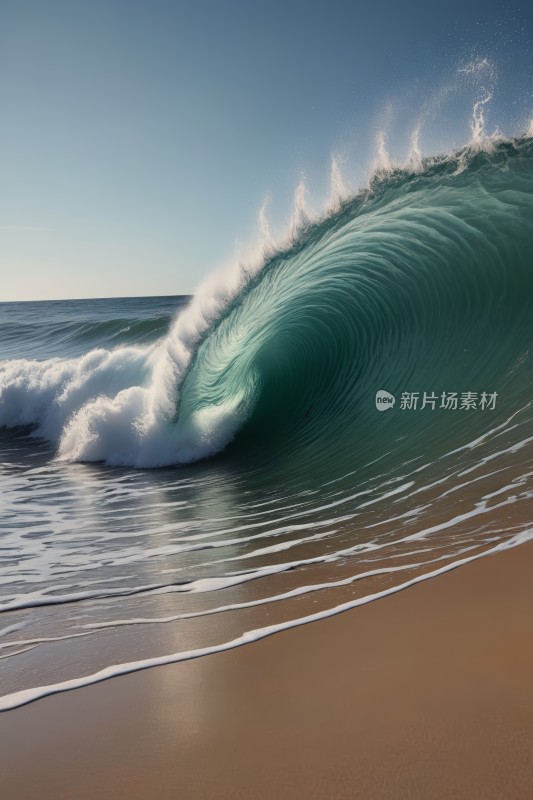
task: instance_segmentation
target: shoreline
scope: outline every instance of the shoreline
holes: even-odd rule
[[[533,789],[533,593],[533,541],[478,560],[365,606],[215,655],[135,673],[43,699],[0,715],[0,785],[7,800],[121,798],[283,798],[440,798],[529,798]]]

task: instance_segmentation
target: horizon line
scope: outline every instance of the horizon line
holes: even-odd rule
[[[4,305],[12,303],[65,302],[100,300],[118,300],[141,299],[170,298],[175,298],[192,297],[195,293],[187,293],[185,294],[161,294],[145,295],[141,294],[137,295],[124,295],[102,296],[69,297],[61,298],[45,298],[14,300],[0,300],[0,305]]]

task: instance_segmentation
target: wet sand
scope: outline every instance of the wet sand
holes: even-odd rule
[[[289,631],[236,650],[180,664],[149,670],[39,701],[0,715],[0,797],[4,800],[183,800],[187,798],[233,798],[271,800],[326,798],[477,800],[529,800],[533,795],[533,542],[483,559],[379,601],[327,620]]]

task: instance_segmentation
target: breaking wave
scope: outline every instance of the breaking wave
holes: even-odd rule
[[[70,335],[103,342],[79,357],[38,360],[14,359],[0,364],[0,426],[32,426],[34,434],[56,443],[59,459],[147,467],[187,463],[215,455],[231,444],[228,452],[263,462],[280,456],[322,471],[376,445],[376,439],[409,437],[413,424],[434,450],[442,439],[461,439],[487,419],[464,415],[440,415],[399,413],[398,403],[391,415],[376,415],[373,396],[383,387],[396,396],[402,392],[498,392],[500,400],[491,422],[526,404],[524,372],[530,373],[531,298],[533,294],[533,142],[527,137],[480,146],[478,141],[455,153],[388,170],[378,166],[368,188],[343,201],[319,221],[311,222],[302,213],[290,241],[247,269],[239,267],[207,284],[179,314],[163,336],[166,320],[120,320],[77,327]],[[132,334],[134,343],[119,339]]]

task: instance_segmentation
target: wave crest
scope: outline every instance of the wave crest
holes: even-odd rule
[[[533,282],[529,262],[533,246],[533,148],[531,140],[493,141],[490,148],[473,147],[401,169],[378,170],[368,189],[342,201],[340,175],[335,170],[336,208],[316,223],[303,218],[289,245],[252,264],[210,280],[177,317],[166,335],[153,344],[98,348],[77,359],[37,361],[15,360],[0,364],[0,425],[8,426],[32,425],[36,434],[57,443],[60,459],[149,467],[191,462],[218,453],[237,437],[234,448],[265,458],[291,454],[305,465],[338,461],[376,436],[408,436],[411,419],[378,420],[372,398],[383,385],[394,394],[405,388],[503,390],[508,401],[520,402],[520,387],[507,366],[523,356],[528,343]],[[433,423],[423,418],[417,436]]]

